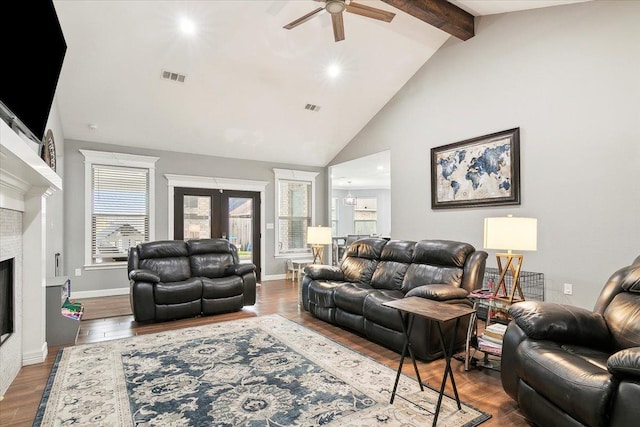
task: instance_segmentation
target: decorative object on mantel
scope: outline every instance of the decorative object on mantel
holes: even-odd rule
[[[56,171],[56,155],[54,138],[53,133],[50,128],[46,133],[43,140],[41,147],[40,157],[44,160],[47,165],[50,166],[52,170]]]
[[[323,264],[324,245],[332,244],[332,231],[331,227],[326,227],[318,226],[316,227],[307,227],[307,243],[312,246],[313,264],[320,263],[318,264]]]
[[[431,149],[431,193],[432,209],[456,208],[520,204],[520,169],[519,128],[507,130],[454,143]]]
[[[73,423],[80,425],[100,425],[117,426],[152,425],[225,425],[232,426],[265,425],[279,426],[322,425],[329,426],[430,425],[438,394],[427,387],[423,393],[416,390],[416,380],[406,375],[401,376],[398,390],[409,402],[399,398],[392,406],[388,404],[396,371],[353,351],[314,331],[278,315],[272,315],[206,325],[91,344],[66,347],[59,351],[33,425],[37,427]],[[465,403],[459,411],[454,400],[448,397],[443,400],[438,427],[476,426],[492,416]]]
[[[517,218],[509,215],[505,217],[484,218],[484,249],[494,249],[507,250],[507,253],[496,253],[499,272],[498,283],[494,286],[493,297],[511,304],[518,301],[524,301],[524,296],[519,279],[523,258],[522,254],[513,254],[511,250],[530,251],[537,251],[537,218]],[[505,281],[505,276],[510,272],[512,276],[511,289],[508,290]],[[505,261],[504,267],[502,263],[503,257]]]

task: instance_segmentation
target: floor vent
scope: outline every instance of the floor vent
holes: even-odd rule
[[[180,83],[184,83],[186,78],[186,75],[173,72],[165,70],[162,70],[162,78],[166,80],[172,81]]]
[[[312,111],[317,112],[319,111],[321,107],[317,105],[313,104],[306,104],[305,109],[308,110]]]

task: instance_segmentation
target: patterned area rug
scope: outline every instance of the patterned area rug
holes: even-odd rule
[[[398,390],[402,397],[389,406],[389,399],[396,372],[313,331],[277,315],[226,322],[62,349],[54,366],[33,426],[90,425],[121,426],[372,426],[414,426],[431,424],[438,393],[428,389],[421,393],[415,379],[402,375]],[[445,397],[437,426],[476,426],[491,416],[465,404],[459,411],[454,401]]]

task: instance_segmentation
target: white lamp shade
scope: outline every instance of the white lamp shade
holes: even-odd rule
[[[332,243],[332,231],[331,227],[326,227],[319,226],[315,227],[307,227],[307,243],[314,245],[326,245]]]
[[[537,248],[537,219],[533,218],[522,218],[510,217],[501,217],[485,218],[484,227],[484,249],[490,249],[506,250],[535,251]]]

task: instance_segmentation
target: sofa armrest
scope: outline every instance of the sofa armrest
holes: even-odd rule
[[[607,362],[608,371],[617,378],[621,380],[626,379],[631,379],[636,381],[640,380],[640,347],[632,347],[617,352],[610,356]]]
[[[577,307],[548,302],[532,301],[524,301],[512,305],[509,309],[509,313],[516,323],[529,338],[537,340],[549,340],[558,342],[575,344],[601,348],[607,348],[610,343],[610,333],[602,315]]]
[[[225,275],[238,275],[242,276],[248,273],[255,272],[256,268],[255,264],[249,263],[244,264],[234,264],[227,267],[225,271]]]
[[[431,285],[423,285],[412,289],[406,293],[405,297],[415,296],[438,301],[443,301],[455,299],[462,299],[467,297],[469,293],[467,290],[453,286],[444,284],[433,284]]]
[[[160,276],[154,272],[150,270],[144,269],[134,269],[129,274],[129,279],[138,282],[159,283],[161,280]]]
[[[329,280],[340,281],[344,280],[344,275],[342,271],[339,267],[326,265],[321,265],[313,264],[311,265],[307,265],[304,269],[305,275],[314,280]]]

